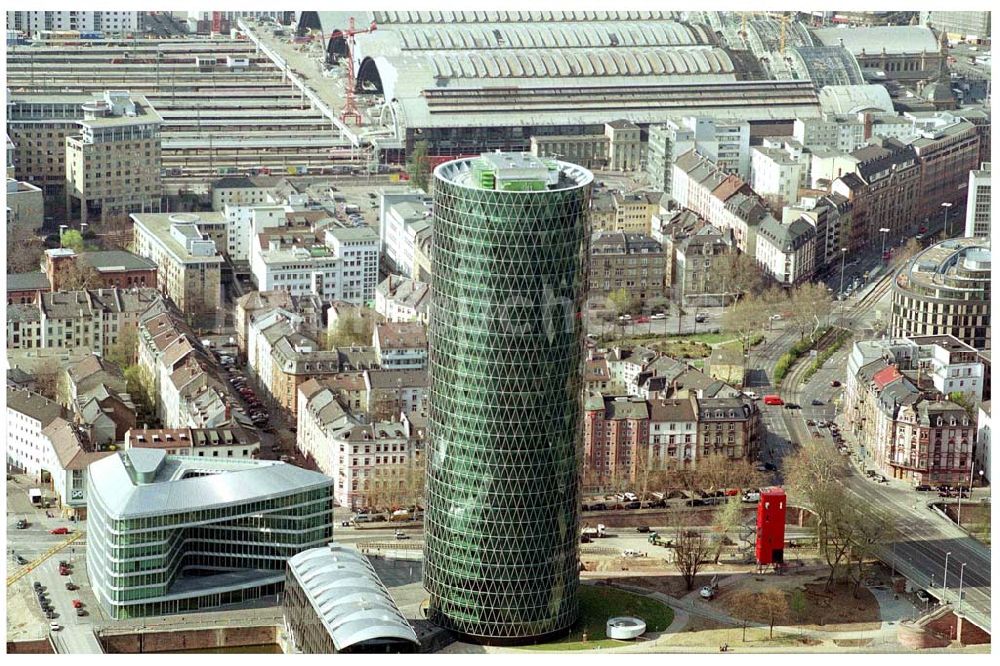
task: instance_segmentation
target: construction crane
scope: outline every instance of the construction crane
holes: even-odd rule
[[[783,56],[785,52],[786,40],[786,35],[788,20],[787,14],[782,14],[780,20],[780,34],[779,51]]]
[[[347,80],[345,104],[340,116],[341,121],[346,123],[348,118],[353,118],[358,126],[362,124],[362,117],[357,107],[355,96],[356,81],[353,69],[354,59],[355,35],[375,32],[376,26],[374,20],[367,29],[356,29],[354,17],[350,17],[348,27],[343,33],[348,47]]]

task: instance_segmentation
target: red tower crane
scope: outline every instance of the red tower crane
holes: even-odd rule
[[[350,17],[348,28],[343,32],[348,48],[348,61],[346,95],[345,105],[339,118],[346,123],[348,118],[353,118],[358,126],[362,123],[362,117],[356,105],[355,92],[356,82],[353,67],[354,59],[355,35],[375,32],[376,26],[374,20],[367,29],[356,29],[354,17]]]

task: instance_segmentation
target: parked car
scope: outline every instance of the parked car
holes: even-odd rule
[[[833,380],[830,382],[830,386],[836,388],[841,386],[841,382],[837,380]]]
[[[715,588],[710,585],[706,585],[701,588],[699,592],[700,598],[707,600],[713,600],[715,592]]]
[[[81,608],[85,605],[84,604],[80,599],[73,599],[71,603],[74,608]]]
[[[792,409],[790,410],[800,409],[800,405],[796,403],[785,403],[784,406],[785,409]]]
[[[64,535],[70,532],[69,528],[65,527],[58,527],[50,530],[50,534],[55,535]]]
[[[410,538],[408,534],[400,530],[396,530],[394,534],[394,538],[398,540],[406,540]]]
[[[756,503],[760,501],[760,495],[759,491],[746,491],[742,496],[742,501],[748,503]]]
[[[27,559],[20,555],[16,555],[16,561],[18,565],[25,565],[29,563]]]
[[[666,319],[667,315],[664,313],[655,313],[650,316],[650,319],[655,320],[659,320]]]
[[[635,529],[639,533],[648,533],[651,531],[650,530],[649,526],[640,526]]]
[[[16,529],[26,529],[29,525],[29,523],[24,519],[19,519],[16,524]]]
[[[633,501],[635,502],[630,502],[625,504],[624,508],[628,510],[640,509],[641,507],[641,503],[637,501]]]
[[[814,406],[823,406],[824,402],[820,400],[816,399],[812,399],[811,401],[811,405]]]
[[[698,313],[695,317],[695,322],[698,323],[703,323],[707,321],[708,319],[708,315],[704,313]]]
[[[70,591],[74,591],[78,589],[77,585],[71,581],[67,581],[65,585],[65,589]]]
[[[591,505],[590,510],[593,511],[604,511],[608,509],[607,505],[603,502],[599,502]]]
[[[88,611],[86,609],[82,608],[77,608],[75,612],[78,617],[82,617],[88,615]]]
[[[49,627],[51,631],[58,631],[62,629],[61,625],[60,625],[56,622],[52,622],[51,621]]]

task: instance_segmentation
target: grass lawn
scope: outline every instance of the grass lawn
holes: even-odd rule
[[[558,641],[532,647],[533,650],[548,650],[552,651],[594,649],[598,647],[612,647],[627,644],[627,642],[608,639],[605,632],[607,619],[619,616],[634,616],[646,621],[647,633],[661,632],[667,628],[673,620],[673,610],[653,599],[639,595],[603,586],[581,585],[579,594],[580,600],[580,618],[567,636]],[[582,641],[583,633],[587,633],[587,642]]]

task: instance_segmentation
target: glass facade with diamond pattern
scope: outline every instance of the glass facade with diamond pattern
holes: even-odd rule
[[[568,630],[578,617],[579,552],[579,465],[581,460],[582,312],[585,294],[589,231],[587,217],[593,175],[577,166],[560,162],[558,181],[533,192],[484,189],[481,180],[472,178],[473,160],[465,159],[444,164],[435,169],[433,282],[430,330],[431,393],[430,431],[431,449],[427,469],[424,583],[430,594],[430,619],[468,638],[489,643],[528,642]]]

